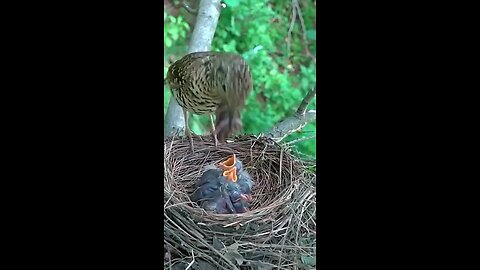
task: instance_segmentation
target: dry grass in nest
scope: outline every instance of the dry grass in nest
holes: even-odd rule
[[[187,139],[178,138],[165,140],[164,145],[165,156],[164,171],[164,207],[165,269],[274,269],[313,269],[316,247],[315,239],[316,233],[315,209],[316,193],[313,184],[317,176],[307,170],[301,161],[291,154],[289,149],[263,137],[247,136],[236,137],[234,143],[220,144],[216,149],[210,136],[204,136],[201,141],[198,137],[194,139],[195,154],[191,152]],[[190,201],[189,197],[205,166],[225,160],[232,153],[236,154],[252,177],[255,183],[252,192],[254,200],[248,213],[224,215],[208,213]]]

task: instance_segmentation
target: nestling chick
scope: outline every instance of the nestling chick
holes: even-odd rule
[[[197,184],[197,188],[191,196],[191,200],[198,204],[207,211],[221,214],[234,213],[242,213],[249,211],[248,206],[249,196],[240,192],[240,187],[237,183],[238,179],[236,172],[236,167],[228,168],[221,167],[219,168],[211,165],[206,167],[206,170]]]
[[[220,167],[224,170],[228,170],[235,169],[235,174],[237,175],[237,179],[232,179],[239,187],[240,192],[245,195],[248,201],[252,201],[251,191],[254,183],[251,177],[248,172],[244,169],[243,164],[236,156],[234,153],[233,155],[223,162],[220,163]]]

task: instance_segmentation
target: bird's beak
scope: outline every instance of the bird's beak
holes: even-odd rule
[[[236,167],[232,167],[234,168],[229,169],[225,171],[224,170],[223,176],[228,177],[226,178],[230,180],[230,181],[235,182],[237,181],[237,176]]]
[[[221,167],[225,170],[226,170],[230,169],[234,167],[236,163],[236,157],[234,153],[233,155],[223,162],[219,163]]]

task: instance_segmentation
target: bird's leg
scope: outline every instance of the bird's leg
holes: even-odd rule
[[[216,148],[218,145],[218,141],[216,132],[215,127],[214,119],[213,118],[213,114],[209,114],[210,118],[212,133],[214,138],[215,146]]]
[[[189,126],[189,115],[187,110],[183,109],[185,122],[185,135],[189,138],[190,144],[190,145],[192,152],[194,152],[193,141],[191,132]]]

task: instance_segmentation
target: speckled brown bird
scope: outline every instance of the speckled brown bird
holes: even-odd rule
[[[193,113],[201,115],[205,114],[209,114],[211,120],[212,130],[215,141],[215,145],[243,127],[240,115],[241,110],[245,104],[245,101],[252,89],[253,84],[252,77],[249,66],[243,58],[237,54],[222,52],[209,52],[196,52],[188,54],[183,57],[170,66],[164,83],[168,85],[171,90],[173,95],[179,104],[183,109],[185,120],[185,134],[190,138],[190,145],[193,152],[193,144],[192,135],[188,123],[189,117],[189,113]],[[216,116],[216,122],[213,121],[213,115],[214,111]]]

